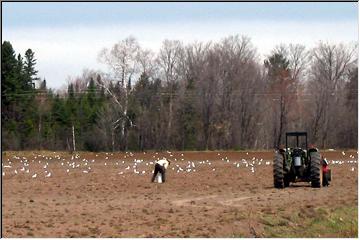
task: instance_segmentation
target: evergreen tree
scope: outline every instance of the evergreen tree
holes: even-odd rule
[[[40,78],[36,77],[36,76],[38,72],[39,71],[35,70],[36,60],[34,57],[34,52],[30,49],[28,49],[25,53],[24,71],[25,79],[24,84],[23,86],[25,90],[29,89],[33,86],[33,82],[34,80],[38,80]]]

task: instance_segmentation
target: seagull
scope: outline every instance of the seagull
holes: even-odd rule
[[[50,172],[44,177],[50,177],[51,176],[51,172]]]
[[[28,169],[24,172],[29,173],[29,169]]]
[[[84,170],[83,173],[88,173],[88,171]]]
[[[36,172],[32,177],[32,178],[36,178],[37,176]]]
[[[16,175],[18,173],[16,169],[15,168],[14,172]]]
[[[5,172],[2,172],[2,176],[5,176]]]
[[[69,169],[67,169],[66,172],[69,173]]]
[[[342,150],[342,155],[345,156],[345,152],[343,151]]]

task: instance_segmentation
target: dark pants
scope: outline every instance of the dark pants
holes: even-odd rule
[[[162,178],[162,182],[165,182],[165,170],[164,166],[159,165],[161,164],[156,163],[155,166],[155,168],[154,173],[152,177],[151,182],[154,182],[156,176],[160,171]]]

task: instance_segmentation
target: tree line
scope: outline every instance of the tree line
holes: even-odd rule
[[[357,44],[334,44],[319,42],[314,48],[308,49],[299,44],[283,44],[275,47],[265,60],[261,60],[256,48],[246,36],[228,36],[218,42],[184,44],[176,40],[165,40],[157,53],[141,47],[135,38],[129,37],[101,51],[98,56],[98,62],[108,66],[108,71],[84,70],[82,75],[74,78],[70,81],[66,90],[54,90],[46,87],[46,80],[41,81],[41,88],[34,88],[33,82],[38,80],[34,52],[30,49],[25,52],[24,58],[14,50],[10,42],[2,42],[2,70],[1,74],[2,112],[2,146],[4,150],[37,149],[103,151],[166,149],[188,150],[241,149],[271,149],[284,143],[285,131],[307,131],[310,143],[322,148],[357,148],[357,121],[358,87]]]

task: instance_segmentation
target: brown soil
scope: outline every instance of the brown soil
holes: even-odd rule
[[[330,187],[318,189],[311,188],[308,183],[297,183],[288,188],[281,190],[273,189],[272,164],[273,152],[206,152],[184,152],[182,157],[181,152],[119,153],[78,153],[79,157],[71,161],[72,155],[60,152],[9,152],[3,153],[2,202],[3,237],[226,237],[241,236],[246,237],[263,236],[264,226],[259,216],[263,213],[272,214],[302,210],[306,213],[318,207],[333,208],[340,206],[357,206],[358,164],[354,162],[358,157],[356,151],[346,151],[345,157],[341,151],[323,153],[330,162],[333,173],[333,180]],[[165,184],[150,183],[153,166],[149,163],[164,156],[173,160],[167,172],[167,180]],[[190,172],[186,172],[188,161],[194,162],[195,166]],[[25,166],[25,171],[21,171],[23,158],[27,159],[29,166]],[[134,159],[144,160],[134,168]],[[45,170],[52,173],[50,177],[45,177]],[[36,172],[37,178],[31,178]],[[184,171],[178,172],[180,166]],[[72,162],[76,164],[69,166]]]

